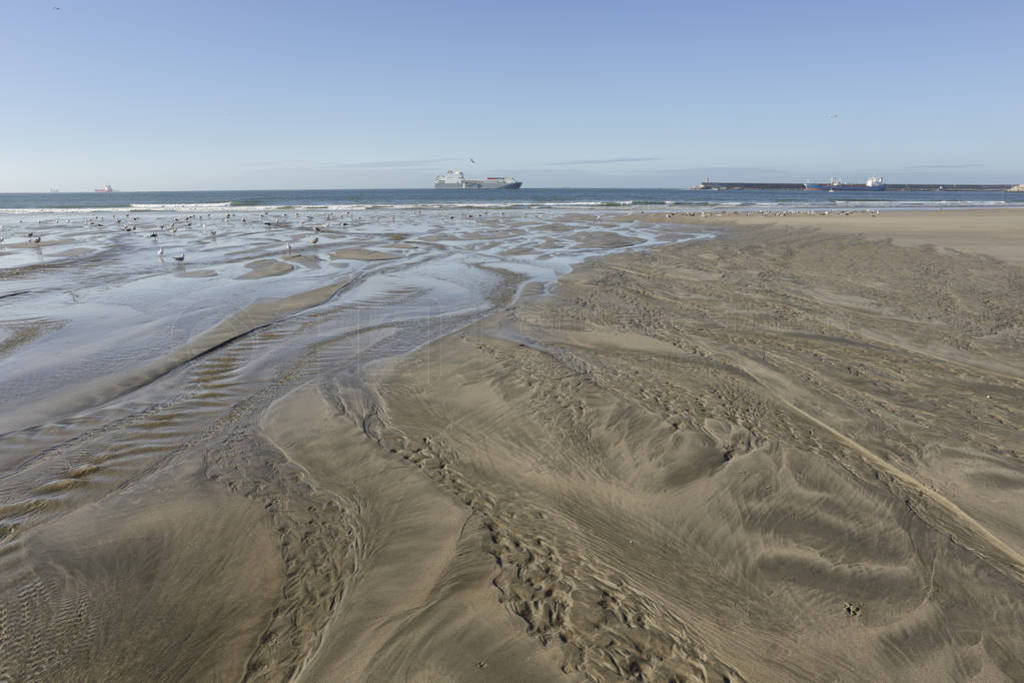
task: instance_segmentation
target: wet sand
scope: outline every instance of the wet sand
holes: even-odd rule
[[[9,414],[0,548],[0,672],[14,679],[481,680],[1019,680],[1024,678],[1024,433],[1024,271],[1018,254],[1024,211],[971,211],[839,216],[616,217],[564,216],[544,229],[525,216],[478,219],[480,230],[439,223],[427,233],[347,237],[342,249],[371,251],[390,242],[407,252],[401,260],[363,261],[366,271],[332,270],[329,254],[307,247],[295,270],[243,282],[252,287],[300,278],[318,287],[252,303],[108,384],[28,401]],[[549,285],[534,269],[558,257],[566,232],[580,249],[607,251]],[[41,343],[54,320],[14,328],[9,354]],[[678,243],[676,235],[708,229],[718,237]]]
[[[15,680],[169,680],[329,678],[379,680],[398,665],[424,676],[432,656],[440,670],[481,672],[500,680],[514,670],[537,679],[558,665],[490,595],[491,557],[464,542],[482,533],[463,507],[414,473],[402,474],[367,442],[345,447],[351,431],[336,392],[356,384],[359,369],[374,360],[401,356],[508,304],[526,280],[543,286],[584,258],[614,251],[587,221],[550,223],[543,211],[490,212],[477,218],[463,214],[408,212],[400,219],[377,210],[351,216],[310,210],[237,213],[109,212],[19,214],[3,218],[7,231],[42,234],[40,246],[9,240],[0,246],[0,615],[0,678]],[[691,239],[691,231],[611,221],[602,226],[641,236],[627,242]],[[436,650],[437,632],[473,645],[473,653]],[[303,399],[295,419],[276,419],[295,397]],[[326,396],[319,406],[305,403],[310,388]]]
[[[400,254],[396,254],[364,249],[339,249],[331,253],[330,258],[333,260],[365,260],[369,261],[376,260],[388,260],[400,257]]]
[[[370,374],[365,390],[375,418],[370,433],[393,458],[412,465],[473,510],[489,533],[481,548],[496,559],[495,596],[539,642],[560,652],[563,670],[602,680],[781,680],[1017,680],[1024,674],[1024,538],[1022,396],[1024,385],[1024,272],[1019,265],[967,252],[990,252],[989,239],[1013,241],[1023,234],[1018,212],[983,216],[990,235],[976,233],[977,216],[921,214],[831,222],[826,230],[784,227],[742,228],[738,216],[707,221],[726,227],[719,239],[612,257],[585,265],[561,280],[552,297],[525,298],[509,310]],[[898,246],[877,238],[900,235],[925,224],[931,246]]]
[[[989,255],[1016,264],[1024,263],[1024,216],[1019,208],[955,210],[940,211],[893,211],[883,212],[860,210],[843,210],[735,212],[688,216],[677,213],[635,215],[636,218],[710,226],[792,227],[808,228],[834,234],[855,234],[891,241],[896,245],[907,246],[931,245],[941,250]]]

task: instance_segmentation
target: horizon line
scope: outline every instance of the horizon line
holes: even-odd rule
[[[429,186],[418,186],[414,187],[388,187],[274,188],[270,187],[264,188],[191,189],[133,189],[123,190],[115,189],[109,192],[97,192],[93,190],[62,190],[0,191],[0,195],[27,195],[83,194],[91,196],[113,194],[158,193],[243,192],[320,192],[343,191],[424,191],[437,189]],[[686,185],[668,186],[575,186],[558,185],[556,186],[529,186],[520,189],[538,190],[695,190],[695,187]],[[907,185],[990,186],[1016,186],[1022,183],[1004,180],[1002,181],[938,182],[915,183],[911,182],[890,182],[887,184],[900,186]],[[753,184],[800,184],[810,181],[805,180],[787,181],[712,181],[719,183],[731,182]],[[465,190],[472,192],[476,190]]]

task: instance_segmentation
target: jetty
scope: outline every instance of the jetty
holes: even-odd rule
[[[887,183],[886,191],[1024,191],[1016,188],[1024,187],[1006,184],[910,184]],[[711,181],[706,179],[691,189],[698,190],[805,190],[804,183]]]

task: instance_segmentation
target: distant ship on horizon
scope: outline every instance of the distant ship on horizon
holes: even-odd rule
[[[804,182],[804,190],[832,191],[841,190],[858,190],[883,191],[888,187],[881,176],[871,176],[864,184],[845,183],[840,178],[832,177],[828,183],[818,183]]]
[[[519,189],[523,183],[511,177],[489,177],[482,179],[470,179],[465,177],[462,171],[449,170],[434,177],[434,189]]]
[[[110,193],[115,191],[110,184],[105,184],[102,188],[94,189],[94,192],[103,193]]]

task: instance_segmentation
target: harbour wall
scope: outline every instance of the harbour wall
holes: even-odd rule
[[[886,183],[886,191],[1006,191],[1012,188],[1012,184],[908,184]],[[752,182],[726,182],[703,182],[694,188],[702,190],[804,190],[804,183]]]

